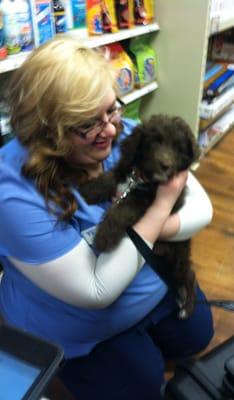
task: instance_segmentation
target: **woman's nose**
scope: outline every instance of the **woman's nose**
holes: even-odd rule
[[[110,122],[108,118],[107,117],[107,121],[105,121],[105,124],[101,133],[101,135],[115,136],[116,134],[116,129],[115,125],[114,125]]]

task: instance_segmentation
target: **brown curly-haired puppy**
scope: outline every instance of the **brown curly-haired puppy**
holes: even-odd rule
[[[129,183],[124,193],[110,208],[105,214],[103,219],[98,227],[94,243],[98,251],[108,251],[117,246],[121,239],[126,233],[126,229],[135,224],[145,212],[155,198],[155,193],[159,185],[166,182],[177,173],[190,167],[192,163],[198,159],[199,151],[193,133],[185,121],[179,117],[171,117],[161,114],[153,116],[147,121],[136,126],[131,135],[121,142],[121,157],[114,169],[95,179],[89,181],[80,188],[81,193],[89,204],[93,204],[112,199],[118,191],[118,185],[129,180],[129,175],[142,178],[135,184]],[[180,308],[179,317],[186,318],[192,313],[195,302],[195,275],[191,268],[190,255],[190,239],[179,242],[163,242],[157,241],[154,247],[154,252],[162,256],[167,270],[167,281],[175,293]],[[186,187],[178,199],[171,213],[178,210],[183,204]]]

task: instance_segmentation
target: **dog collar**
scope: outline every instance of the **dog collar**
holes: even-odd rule
[[[123,199],[125,199],[132,190],[144,183],[143,179],[138,176],[135,171],[132,171],[128,178],[126,182],[127,186],[124,191],[120,194],[115,201],[115,204],[119,204]]]

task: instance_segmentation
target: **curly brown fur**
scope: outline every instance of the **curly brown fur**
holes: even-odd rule
[[[136,126],[130,136],[121,142],[121,157],[114,169],[95,179],[89,181],[81,187],[81,193],[89,204],[93,204],[111,199],[116,195],[118,185],[126,181],[132,171],[141,176],[144,182],[132,189],[124,199],[113,204],[105,214],[103,220],[99,225],[95,238],[95,247],[100,251],[108,251],[116,247],[126,232],[127,227],[134,225],[145,212],[152,202],[159,185],[166,182],[176,174],[181,171],[189,168],[193,162],[197,160],[199,155],[198,147],[195,141],[193,133],[185,121],[178,117],[171,117],[159,114],[151,116],[150,120]],[[165,258],[165,264],[170,266],[167,271],[168,279],[177,297],[180,308],[179,317],[185,318],[192,313],[195,301],[195,275],[191,268],[190,253],[190,239],[182,242],[163,242],[157,241],[154,247],[154,251]],[[178,210],[183,204],[185,193],[185,188],[174,206],[172,213]]]

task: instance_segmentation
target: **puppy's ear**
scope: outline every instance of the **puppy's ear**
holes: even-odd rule
[[[135,160],[137,155],[140,144],[143,131],[140,124],[133,129],[133,130],[132,134],[122,141],[120,148],[121,154],[120,159],[115,169],[115,174],[116,178],[120,181],[124,181],[129,174],[131,173],[133,168],[135,164]]]

